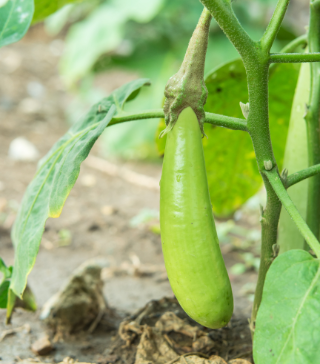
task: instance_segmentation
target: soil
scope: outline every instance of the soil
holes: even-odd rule
[[[159,211],[159,191],[142,187],[98,171],[84,164],[77,182],[70,194],[60,218],[48,220],[36,263],[29,277],[29,285],[37,299],[38,311],[34,313],[17,309],[13,317],[11,326],[5,326],[5,310],[0,311],[0,334],[11,328],[23,328],[4,337],[0,344],[0,362],[7,363],[37,357],[31,350],[31,344],[46,334],[51,335],[49,328],[39,318],[41,309],[46,301],[55,294],[76,268],[91,258],[105,258],[108,267],[103,270],[104,295],[108,305],[116,311],[116,322],[113,327],[102,320],[98,328],[91,334],[84,332],[54,343],[54,350],[41,360],[48,362],[59,362],[68,356],[80,361],[95,362],[117,343],[119,347],[115,352],[119,356],[123,344],[117,335],[117,325],[127,314],[132,315],[151,300],[158,300],[164,297],[174,298],[165,274],[161,246],[160,236],[151,230],[149,224],[132,225],[132,219],[147,209],[151,211]],[[58,63],[63,47],[63,40],[47,37],[41,25],[32,28],[23,40],[0,50],[0,255],[8,265],[13,264],[14,253],[10,237],[10,232],[18,205],[28,184],[35,173],[37,162],[16,161],[9,158],[8,153],[10,142],[21,135],[35,145],[42,157],[50,148],[69,128],[65,120],[65,111],[72,98],[59,78]],[[250,315],[252,292],[244,292],[248,282],[254,284],[257,274],[252,268],[240,275],[230,275],[235,299],[235,314],[232,322],[242,322],[236,336],[248,331],[247,319]],[[121,165],[159,180],[161,172],[161,160],[158,164],[117,161]],[[132,74],[117,70],[103,74],[105,91],[109,92],[132,78]],[[238,262],[240,249],[229,243],[222,246],[225,261],[228,269]],[[252,216],[244,213],[235,226],[259,229],[258,215],[255,211]],[[245,341],[246,351],[250,350],[250,335],[245,334]],[[223,339],[231,348],[233,337],[229,335]],[[92,155],[99,155],[99,142],[92,150]],[[255,247],[251,245],[250,250],[256,252]]]

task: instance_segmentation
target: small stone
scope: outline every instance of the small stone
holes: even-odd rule
[[[22,137],[18,137],[13,140],[10,144],[8,153],[10,158],[15,160],[24,161],[34,161],[38,159],[39,157],[39,153],[36,147],[30,142],[26,139]]]
[[[30,97],[29,97],[22,100],[19,105],[19,109],[22,113],[27,114],[37,114],[41,112],[42,108],[40,101]]]
[[[82,185],[87,187],[91,187],[95,185],[96,185],[97,181],[95,176],[90,174],[88,174],[84,175],[81,179],[81,183]]]
[[[101,207],[101,213],[106,216],[109,216],[115,213],[115,208],[113,206],[109,205],[105,205]]]
[[[4,198],[0,198],[0,213],[3,213],[5,210],[7,206],[7,200]]]
[[[46,336],[39,339],[32,344],[31,348],[34,353],[38,355],[48,355],[53,349],[53,347],[49,339]]]

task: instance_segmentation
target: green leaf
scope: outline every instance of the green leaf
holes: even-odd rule
[[[207,125],[205,129],[208,139],[203,141],[208,175],[208,180],[214,213],[220,216],[227,216],[232,213],[251,197],[260,189],[262,182],[257,166],[251,140],[247,133],[231,131],[223,128],[214,127]],[[275,157],[281,169],[290,116],[290,111],[299,70],[296,65],[286,64],[277,66],[271,74],[269,84],[269,102],[270,130]],[[213,72],[205,78],[209,93],[207,102],[205,107],[206,111],[237,117],[243,117],[239,102],[247,103],[248,99],[246,79],[246,75],[241,59],[226,64]]]
[[[36,23],[43,20],[50,15],[54,13],[66,5],[72,3],[83,1],[84,0],[34,0],[35,4],[35,10],[34,15],[32,21],[32,23]]]
[[[308,161],[307,138],[306,125],[304,117],[305,111],[305,105],[308,103],[310,90],[310,64],[302,64],[292,109],[289,129],[285,152],[284,163],[284,167],[288,169],[289,175],[308,167]],[[285,209],[282,209],[280,217],[278,241],[280,248],[280,254],[291,249],[304,249],[304,240],[298,229]],[[307,207],[308,183],[307,179],[287,189],[294,204],[297,208],[304,219],[306,219]]]
[[[0,258],[0,271],[3,275],[3,281],[7,279],[11,278],[12,272],[12,267],[7,267],[2,258]]]
[[[142,23],[150,21],[157,13],[164,0],[139,0],[134,2],[131,0],[115,0],[102,4],[96,9],[84,20],[76,24],[71,27],[66,39],[65,53],[61,61],[61,68],[63,77],[68,84],[72,84],[88,73],[99,58],[102,55],[115,50],[119,47],[124,38],[124,25],[130,20]]]
[[[6,280],[0,284],[0,308],[5,309],[7,306],[8,296],[8,292],[10,284],[10,281]]]
[[[87,156],[95,142],[117,112],[121,112],[125,102],[144,85],[150,84],[148,79],[140,79],[129,83],[114,91],[111,95],[92,107],[90,111],[82,121],[76,124],[56,143],[45,157],[41,160],[35,177],[28,187],[19,210],[12,232],[12,237],[15,248],[15,263],[10,287],[20,298],[27,282],[27,277],[34,265],[47,217],[59,217],[66,199],[77,179],[80,169],[80,165]]]
[[[34,10],[34,4],[33,0],[8,0],[4,6],[0,7],[0,47],[16,42],[22,38],[25,34],[29,27],[31,22]]]
[[[250,136],[246,133],[205,124],[205,132],[208,137],[203,139],[203,143],[211,200],[214,213],[221,217],[229,216],[261,188],[262,180],[258,170],[254,152]],[[298,76],[299,66],[290,64],[283,64],[275,67],[271,73],[269,83],[270,129],[274,152],[280,169],[283,161],[284,149],[287,136],[290,115],[290,111]],[[242,61],[238,59],[218,67],[206,77],[206,84],[209,92],[207,102],[205,106],[205,111],[235,117],[244,118],[239,104],[248,102],[246,74]],[[165,140],[157,141],[159,152],[163,153]],[[161,132],[163,125],[158,127]]]
[[[253,355],[256,364],[314,364],[320,362],[320,327],[320,262],[308,253],[302,250],[291,250],[279,256],[272,264],[267,274],[260,308],[258,312],[254,337]]]

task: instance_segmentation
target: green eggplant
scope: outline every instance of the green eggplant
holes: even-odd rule
[[[187,107],[180,114],[173,128],[168,132],[167,137],[160,187],[160,220],[162,247],[167,274],[173,291],[181,306],[190,317],[202,325],[214,329],[224,327],[229,321],[233,312],[233,296],[229,278],[220,249],[213,216],[208,187],[202,143],[202,135],[197,117],[191,107]]]

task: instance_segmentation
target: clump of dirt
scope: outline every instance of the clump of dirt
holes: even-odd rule
[[[116,316],[115,311],[109,308],[103,294],[103,282],[101,278],[101,270],[108,262],[101,260],[91,260],[85,262],[78,268],[74,272],[59,292],[50,298],[48,302],[44,305],[40,318],[44,319],[54,331],[55,335],[54,342],[69,336],[73,333],[85,330],[89,333],[93,332],[105,314],[112,317]],[[115,328],[112,324],[110,328]]]
[[[116,337],[113,346],[105,352],[108,357],[112,356],[115,363],[160,364],[179,362],[184,363],[189,362],[181,358],[188,356],[192,363],[197,363],[196,358],[202,358],[201,363],[205,363],[204,359],[212,360],[213,356],[229,361],[240,357],[251,362],[251,336],[247,319],[233,317],[228,325],[222,329],[212,330],[198,324],[186,315],[175,298],[164,298],[157,301],[152,301],[134,315],[130,316],[121,323]],[[213,364],[219,361],[212,361]]]

